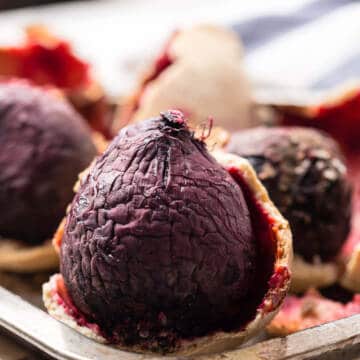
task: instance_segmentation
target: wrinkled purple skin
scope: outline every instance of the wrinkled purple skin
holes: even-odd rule
[[[90,132],[82,119],[72,109],[69,105],[43,90],[31,86],[25,82],[2,82],[0,86],[0,211],[0,236],[24,241],[30,244],[36,244],[50,238],[55,230],[73,196],[73,186],[77,179],[77,175],[88,165],[96,154],[96,150],[91,140]]]
[[[180,339],[200,336],[219,329],[229,330],[237,326],[243,310],[241,303],[247,297],[253,281],[256,268],[256,246],[248,209],[241,189],[228,174],[208,153],[203,143],[194,139],[182,119],[168,111],[159,118],[149,120],[124,128],[114,140],[103,156],[99,158],[82,184],[72,204],[67,220],[61,248],[61,269],[66,286],[75,305],[89,320],[96,322],[111,341],[158,351],[173,351]]]
[[[275,204],[290,224],[293,235],[293,242],[295,253],[299,254],[307,261],[312,262],[319,257],[325,261],[332,260],[338,254],[350,231],[351,205],[351,187],[344,171],[345,167],[340,150],[334,140],[324,133],[314,129],[297,127],[277,127],[271,128],[259,127],[253,129],[245,130],[233,135],[227,147],[228,151],[246,158],[250,161]]]

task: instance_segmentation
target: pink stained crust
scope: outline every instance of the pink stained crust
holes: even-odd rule
[[[267,328],[272,335],[285,335],[326,323],[344,318],[353,315],[360,313],[360,295],[358,294],[353,297],[352,301],[345,304],[328,299],[322,296],[314,289],[310,289],[303,297],[292,296],[288,296],[285,300],[283,305],[280,311]]]
[[[75,55],[69,43],[61,39],[53,40],[51,46],[42,44],[41,42],[34,39],[29,39],[24,45],[16,47],[0,48],[0,64],[8,58],[12,60],[13,72],[0,69],[1,76],[11,76],[29,79],[39,85],[52,85],[60,88],[69,89],[74,89],[83,87],[88,85],[90,81],[89,69],[89,65]]]
[[[275,261],[283,255],[279,252],[284,251],[277,247],[275,240],[274,233],[279,230],[275,228],[275,221],[265,210],[251,192],[243,176],[236,167],[231,167],[227,169],[230,174],[240,186],[243,190],[246,199],[252,216],[252,221],[255,226],[259,252],[258,257],[258,269],[257,273],[261,274],[256,282],[259,291],[255,298],[261,293],[266,294],[258,308],[264,310],[265,313],[269,313],[275,310],[279,306],[286,296],[287,292],[287,287],[286,285],[289,281],[291,275],[287,266],[276,266]],[[264,284],[263,273],[268,279]],[[273,253],[273,257],[268,256],[269,253]],[[268,258],[268,261],[263,261]]]
[[[352,182],[354,187],[353,204],[352,230],[346,242],[343,247],[341,254],[342,257],[348,258],[351,254],[354,249],[360,242],[360,154],[355,153],[355,154],[348,156],[349,177]]]
[[[275,310],[279,306],[286,296],[287,292],[284,288],[284,285],[289,281],[290,277],[290,273],[288,268],[284,266],[279,266],[271,277],[269,281],[269,287],[268,294],[264,300],[260,307],[265,309],[267,313]]]
[[[358,140],[360,136],[360,88],[357,88],[352,91],[344,94],[340,92],[337,101],[330,102],[304,108],[305,112],[298,113],[286,110],[280,112],[280,122],[285,125],[292,125],[313,127],[324,130],[333,136],[342,146],[346,152],[360,151],[360,143]]]
[[[82,327],[86,327],[90,329],[98,335],[103,336],[99,327],[97,324],[88,322],[83,314],[80,313],[73,303],[71,299],[65,286],[63,278],[61,274],[58,274],[54,276],[55,278],[55,288],[52,289],[52,296],[54,300],[56,300],[57,304],[63,308],[66,314],[70,316],[77,324]]]

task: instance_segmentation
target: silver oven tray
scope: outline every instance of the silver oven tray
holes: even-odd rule
[[[156,357],[136,354],[118,350],[111,347],[102,345],[86,338],[46,314],[41,307],[40,288],[43,281],[47,278],[48,274],[32,276],[21,276],[0,274],[0,283],[6,287],[0,287],[0,327],[10,334],[38,351],[54,359],[65,360],[136,360],[155,359]],[[351,317],[306,330],[286,337],[267,340],[236,350],[199,358],[200,359],[223,360],[260,360],[311,359],[315,360],[360,359],[360,314]],[[42,359],[41,355],[31,355],[26,353],[25,359]],[[5,359],[13,360],[10,356]]]

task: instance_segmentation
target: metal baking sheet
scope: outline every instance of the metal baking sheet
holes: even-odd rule
[[[6,274],[1,274],[1,283],[18,292],[21,296],[17,295],[1,286],[0,289],[0,327],[50,357],[59,360],[98,360],[102,359],[113,360],[117,359],[132,360],[155,359],[158,357],[132,353],[118,350],[95,342],[81,335],[72,329],[52,318],[36,305],[41,306],[40,291],[40,286],[47,274],[29,276],[18,276]],[[201,357],[198,359],[227,360],[254,360],[317,359],[321,360],[342,359],[356,359],[360,357],[360,314],[351,317],[299,332],[286,337],[268,340],[233,351]],[[34,355],[27,355],[26,359],[32,359]],[[8,357],[9,360],[20,359],[15,357]],[[38,355],[37,359],[41,359]]]

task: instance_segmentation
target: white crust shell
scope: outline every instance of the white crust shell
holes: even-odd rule
[[[338,263],[334,262],[330,262],[324,263],[320,262],[309,263],[305,261],[302,257],[295,253],[292,267],[292,271],[291,292],[296,293],[300,293],[305,291],[311,288],[320,288],[332,285],[337,281],[339,274],[339,267]]]
[[[253,126],[255,121],[251,113],[252,103],[250,85],[245,73],[243,65],[243,50],[240,40],[236,34],[229,30],[218,26],[200,25],[176,33],[169,45],[167,51],[173,62],[170,66],[160,73],[158,77],[146,84],[146,88],[139,100],[136,95],[125,101],[124,108],[130,103],[140,100],[139,106],[132,115],[131,121],[138,121],[157,115],[165,109],[172,108],[180,109],[186,113],[192,126],[196,126],[206,121],[212,115],[216,121],[216,125],[231,130]],[[143,87],[141,81],[139,88]]]
[[[106,340],[99,334],[98,334],[93,330],[88,327],[84,326],[79,326],[73,317],[72,317],[66,313],[65,308],[58,303],[56,296],[57,287],[56,282],[57,277],[62,276],[58,274],[54,274],[47,283],[43,284],[42,289],[43,293],[42,295],[44,304],[46,308],[51,316],[77,331],[83,335],[96,341],[102,343],[106,343]]]
[[[0,270],[21,273],[30,273],[56,269],[59,263],[58,256],[50,240],[40,245],[36,245],[34,246],[25,244],[14,239],[0,239]]]
[[[355,247],[350,256],[346,264],[344,273],[340,279],[341,285],[351,291],[359,293],[360,291],[360,244]]]

